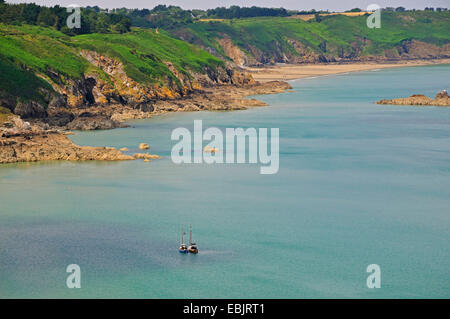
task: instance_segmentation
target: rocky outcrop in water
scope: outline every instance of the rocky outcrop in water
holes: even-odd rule
[[[446,90],[437,93],[434,99],[432,99],[424,95],[419,94],[415,94],[407,98],[400,98],[388,100],[384,99],[376,102],[378,104],[408,105],[429,106],[450,106],[450,98]]]
[[[142,159],[146,160],[157,159],[161,158],[160,156],[152,154],[144,153],[136,153],[132,156],[136,159]]]

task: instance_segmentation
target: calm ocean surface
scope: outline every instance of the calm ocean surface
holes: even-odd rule
[[[372,103],[382,98],[405,97],[418,92],[433,96],[439,89],[450,89],[450,65],[372,71],[292,81],[295,92],[259,97],[271,106],[235,112],[206,112],[171,114],[132,122],[133,127],[99,132],[80,132],[70,138],[83,145],[127,147],[134,152],[141,141],[150,144],[152,153],[165,156],[148,164],[142,161],[73,163],[64,162],[0,165],[0,297],[207,298],[413,298],[450,298],[450,108],[377,105]],[[192,128],[194,119],[203,119],[203,127],[278,127],[280,131],[280,171],[274,175],[259,175],[259,164],[174,165],[170,158],[172,130],[177,127]],[[178,254],[180,224],[193,225],[194,237],[201,251],[197,256]],[[66,289],[66,266],[77,263],[81,268],[81,289]],[[366,267],[370,264],[381,265],[381,289],[368,289]]]

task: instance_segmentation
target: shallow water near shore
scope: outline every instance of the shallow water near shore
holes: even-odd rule
[[[204,112],[169,114],[131,122],[133,127],[108,131],[80,132],[69,138],[81,145],[126,147],[135,153],[140,142],[151,145],[151,153],[164,156],[149,163],[141,161],[112,162],[61,162],[1,165],[0,170],[0,298],[12,297],[203,298],[450,298],[450,108],[376,105],[374,101],[419,94],[434,96],[439,89],[450,89],[450,65],[370,71],[291,81],[295,92],[257,97],[271,106],[232,112]],[[202,119],[204,127],[278,127],[280,131],[280,170],[276,175],[259,175],[259,164],[174,165],[170,158],[172,129],[179,127],[192,128],[195,119]],[[193,226],[194,238],[200,249],[199,255],[182,255],[177,252],[181,224]],[[81,289],[66,289],[66,266],[77,263],[81,268]],[[367,289],[366,266],[377,263],[381,268],[381,289]]]

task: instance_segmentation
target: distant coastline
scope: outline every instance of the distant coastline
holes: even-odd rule
[[[105,105],[100,108],[93,106],[77,110],[72,108],[79,120],[77,126],[71,127],[49,125],[40,119],[30,119],[31,127],[23,127],[23,121],[16,119],[22,125],[14,125],[15,121],[9,121],[10,128],[3,128],[0,132],[0,163],[7,163],[49,160],[131,160],[137,158],[123,153],[118,150],[110,148],[85,148],[77,146],[64,136],[64,130],[79,129],[85,130],[108,129],[126,126],[124,122],[131,119],[148,118],[169,112],[179,112],[208,110],[212,111],[235,110],[241,110],[249,107],[266,106],[264,102],[246,98],[246,96],[253,95],[282,93],[292,87],[285,81],[304,78],[353,72],[400,67],[446,64],[450,63],[450,59],[436,59],[434,60],[416,60],[392,63],[354,63],[342,64],[336,63],[293,65],[281,65],[259,68],[245,68],[255,80],[252,84],[240,85],[216,85],[191,94],[185,97],[168,100],[158,100],[154,102],[154,111],[150,112],[116,104]],[[56,149],[53,145],[60,145]]]
[[[442,64],[450,64],[450,58],[445,58],[443,59],[429,59],[409,60],[393,61],[392,63],[384,62],[379,63],[373,62],[330,63],[294,64],[279,64],[274,66],[254,67],[247,67],[246,70],[252,75],[255,80],[260,82],[277,81],[286,81],[298,79],[351,72],[366,71],[380,69],[417,66],[435,65]]]

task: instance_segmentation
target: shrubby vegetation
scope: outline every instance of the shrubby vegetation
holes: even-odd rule
[[[27,24],[52,27],[69,35],[96,33],[121,33],[130,32],[130,26],[146,28],[159,28],[171,30],[192,24],[202,19],[225,19],[229,20],[261,17],[285,17],[295,15],[315,15],[315,22],[322,22],[321,14],[325,14],[329,11],[317,10],[287,10],[283,8],[244,7],[234,6],[203,10],[185,10],[180,7],[171,5],[159,5],[151,9],[136,9],[120,8],[108,10],[101,9],[97,6],[81,8],[81,29],[69,29],[66,25],[67,17],[71,14],[66,11],[66,8],[58,6],[50,7],[39,6],[35,4],[5,4],[4,0],[0,0],[0,23],[13,24]],[[414,11],[416,10],[407,10],[403,7],[393,8],[389,7],[382,10],[398,12]],[[447,8],[426,8],[425,11],[447,11]],[[354,8],[346,12],[362,12],[361,8]]]
[[[72,35],[94,33],[124,33],[130,31],[131,23],[130,19],[124,15],[112,13],[101,12],[100,9],[96,10],[92,8],[81,8],[81,28],[77,28],[69,29],[66,24],[67,19],[70,14],[65,7],[56,6],[52,7],[41,6],[34,4],[5,4],[0,0],[0,23],[20,25],[21,24],[27,24],[40,26],[51,27],[61,31],[66,34]]]
[[[182,8],[175,6],[159,5],[150,10],[148,9],[126,9],[128,8],[113,9],[112,12],[114,13],[123,15],[129,18],[133,26],[147,28],[158,28],[171,29],[182,25],[191,24],[194,20],[194,13],[190,10],[183,10]]]
[[[201,18],[213,18],[226,19],[269,16],[285,16],[292,14],[283,8],[263,8],[254,6],[249,8],[247,7],[231,6],[230,8],[220,7],[215,9],[203,10],[185,10],[177,6],[158,5],[152,9],[129,9],[123,8],[117,9],[113,9],[112,12],[124,15],[130,18],[133,26],[139,27],[173,29],[181,26],[190,24]]]
[[[289,15],[287,10],[283,8],[265,8],[253,6],[251,7],[246,7],[232,6],[228,8],[223,7],[219,7],[214,9],[210,9],[206,11],[207,16],[211,17],[228,19],[239,18],[257,17],[272,16],[283,17]]]

